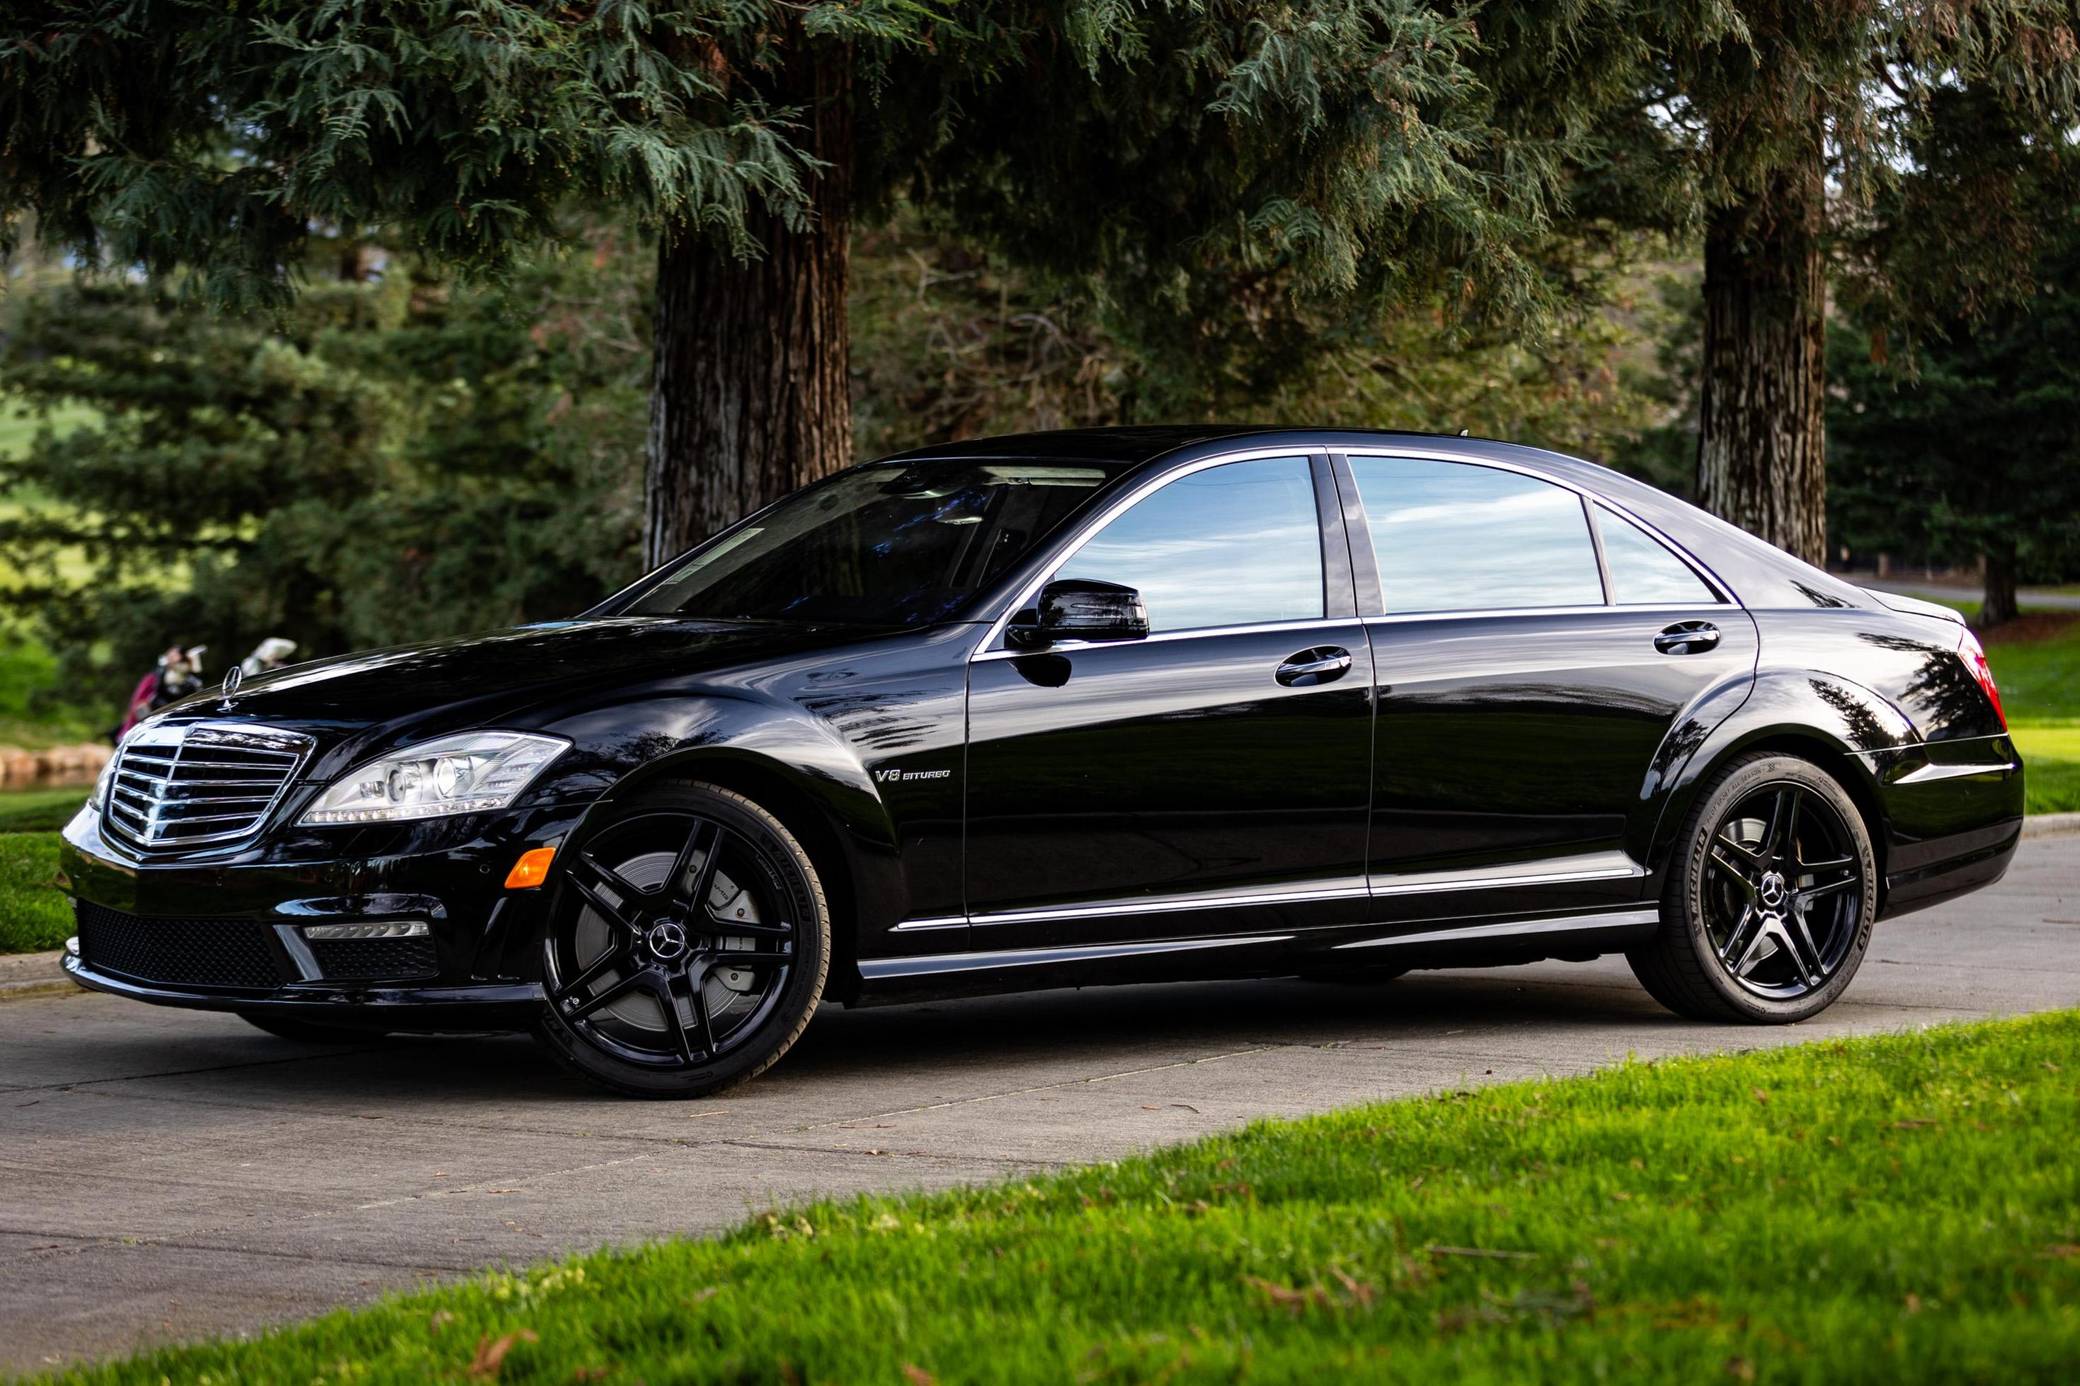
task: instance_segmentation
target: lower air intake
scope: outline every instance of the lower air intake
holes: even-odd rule
[[[88,968],[143,982],[211,988],[272,989],[297,976],[272,929],[267,924],[246,920],[139,916],[83,901],[74,902],[81,960]]]

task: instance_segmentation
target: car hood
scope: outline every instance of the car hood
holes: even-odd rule
[[[489,725],[529,727],[551,720],[563,708],[583,706],[590,692],[697,676],[710,671],[857,641],[863,633],[855,629],[709,622],[664,618],[606,618],[541,624],[324,659],[294,666],[247,682],[227,701],[219,688],[208,689],[167,710],[172,719],[247,722],[304,731],[326,749],[344,742],[397,744],[402,738]]]

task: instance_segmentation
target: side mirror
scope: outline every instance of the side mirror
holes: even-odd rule
[[[1015,618],[1006,631],[1007,643],[1018,649],[1039,650],[1063,640],[1098,642],[1138,639],[1150,634],[1147,614],[1139,594],[1134,588],[1096,580],[1063,578],[1043,586],[1037,602],[1037,620]]]

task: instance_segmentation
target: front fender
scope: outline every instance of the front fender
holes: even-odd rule
[[[882,888],[865,893],[876,899],[902,893],[898,834],[891,810],[861,756],[826,723],[791,703],[730,690],[704,689],[634,699],[558,722],[552,730],[573,740],[574,748],[558,763],[554,780],[541,786],[543,796],[590,799],[592,806],[573,832],[580,836],[603,815],[648,786],[666,780],[707,780],[760,797],[759,789],[776,785],[780,802],[765,805],[807,840],[825,828],[844,854],[844,867],[858,879],[880,879]],[[807,811],[817,816],[815,825],[794,821]]]

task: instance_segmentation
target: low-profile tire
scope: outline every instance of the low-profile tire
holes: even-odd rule
[[[249,1024],[270,1035],[295,1042],[322,1045],[365,1044],[383,1037],[386,1032],[375,1028],[364,1029],[348,1025],[330,1025],[255,1011],[240,1011],[238,1016]]]
[[[1820,767],[1797,756],[1762,752],[1733,762],[1707,783],[1687,817],[1673,854],[1661,905],[1662,923],[1654,936],[1626,953],[1629,964],[1647,991],[1673,1012],[1692,1019],[1771,1024],[1799,1022],[1823,1011],[1845,991],[1868,950],[1879,898],[1876,858],[1861,814],[1844,788]]]
[[[823,993],[830,954],[830,920],[825,890],[806,850],[778,818],[742,794],[706,784],[659,787],[618,806],[558,854],[550,916],[541,948],[545,1003],[535,1035],[555,1058],[593,1082],[623,1095],[685,1099],[707,1095],[752,1079],[776,1062],[803,1033]]]

